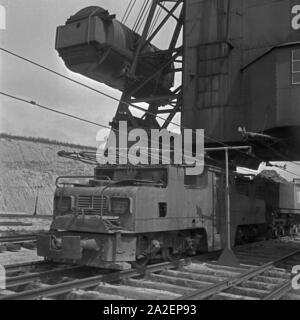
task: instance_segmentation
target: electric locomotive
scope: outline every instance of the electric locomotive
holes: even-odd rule
[[[203,173],[198,176],[185,175],[186,166],[165,165],[137,166],[108,165],[96,167],[92,178],[78,177],[61,177],[57,179],[57,186],[54,197],[53,219],[49,233],[38,237],[38,255],[43,256],[48,260],[70,262],[82,265],[110,268],[127,268],[132,263],[136,266],[144,266],[150,259],[159,258],[168,260],[180,254],[192,255],[198,252],[214,251],[224,247],[226,236],[226,225],[224,191],[224,172],[215,166],[206,166]],[[235,243],[238,226],[254,226],[263,231],[266,225],[265,201],[255,198],[255,192],[249,192],[247,196],[237,190],[232,176],[231,201],[231,245]]]

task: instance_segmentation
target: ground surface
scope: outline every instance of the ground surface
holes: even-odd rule
[[[36,251],[37,250],[31,250],[23,248],[21,248],[21,250],[17,252],[11,252],[7,251],[0,253],[0,265],[5,266],[13,264],[25,263],[27,262],[38,261],[43,260],[43,257],[41,257],[37,256]]]
[[[51,222],[51,216],[43,217],[45,216],[35,217],[31,217],[24,213],[10,214],[0,213],[0,237],[11,235],[28,234],[41,232],[49,230]]]

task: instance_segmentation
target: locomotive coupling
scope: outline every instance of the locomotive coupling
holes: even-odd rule
[[[39,235],[38,238],[37,244],[38,255],[44,255],[46,251],[48,257],[54,258],[58,258],[63,257],[66,259],[73,259],[77,260],[82,258],[82,251],[85,250],[91,251],[98,252],[100,249],[95,239],[86,239],[82,240],[79,236],[64,236],[60,238],[53,235]]]

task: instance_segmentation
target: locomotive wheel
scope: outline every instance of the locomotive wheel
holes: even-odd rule
[[[174,253],[172,247],[168,247],[170,248],[163,248],[162,251],[162,256],[163,260],[173,262],[171,261],[177,260],[183,257],[185,255],[181,252]]]
[[[131,262],[132,267],[137,269],[141,269],[146,267],[150,260],[150,256],[148,255],[144,256],[136,257],[136,261]]]

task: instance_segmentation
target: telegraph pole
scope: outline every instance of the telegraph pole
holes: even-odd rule
[[[249,150],[251,153],[251,146],[231,146],[233,147],[227,146],[229,147],[211,148],[205,148],[205,151],[225,151],[225,175],[226,179],[225,190],[225,201],[226,223],[226,246],[221,255],[218,261],[223,264],[232,266],[239,265],[239,262],[231,248],[231,225],[230,202],[230,192],[229,169],[229,150]]]
[[[36,216],[37,214],[37,209],[39,194],[39,189],[43,187],[41,186],[35,186],[37,187],[33,187],[37,189],[37,192],[35,201],[35,205],[34,209],[33,216]]]

